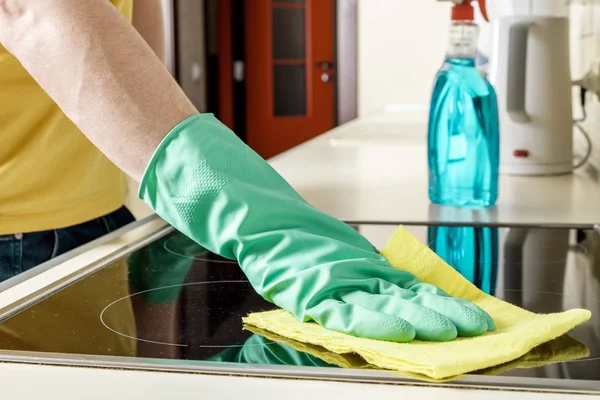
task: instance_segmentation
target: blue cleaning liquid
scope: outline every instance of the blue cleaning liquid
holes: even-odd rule
[[[429,191],[430,200],[435,203],[450,206],[482,207],[493,206],[498,196],[499,142],[499,125],[496,93],[493,87],[476,69],[474,58],[447,58],[436,77],[430,108],[428,135]]]
[[[498,229],[493,227],[435,226],[428,228],[428,238],[429,246],[435,253],[464,277],[487,294],[494,295],[496,290],[498,270]]]

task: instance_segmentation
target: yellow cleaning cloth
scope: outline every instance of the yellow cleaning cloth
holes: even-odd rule
[[[396,343],[360,338],[326,329],[315,323],[301,323],[286,311],[280,310],[251,314],[244,318],[245,323],[293,340],[322,347],[334,353],[341,354],[356,353],[376,367],[420,375],[435,379],[443,379],[504,364],[521,357],[537,346],[557,338],[590,318],[592,314],[586,310],[576,309],[554,314],[535,314],[485,294],[463,277],[403,227],[399,227],[381,253],[394,267],[411,272],[422,281],[439,287],[451,295],[469,300],[488,312],[495,321],[496,330],[479,337],[458,339],[444,343],[416,341],[408,343]]]
[[[501,365],[475,372],[476,374],[489,376],[498,375],[512,369],[525,368],[535,368],[559,362],[566,362],[588,357],[590,353],[589,349],[583,344],[567,335],[563,335],[558,338],[536,347],[520,358]],[[245,329],[263,337],[270,341],[285,345],[299,352],[305,353],[320,359],[329,364],[343,368],[376,370],[380,368],[367,362],[361,357],[354,353],[340,354],[333,353],[322,347],[292,340],[250,325],[245,325]],[[458,378],[458,376],[442,379],[435,379],[413,373],[401,371],[394,371],[400,378],[417,379],[437,383]]]

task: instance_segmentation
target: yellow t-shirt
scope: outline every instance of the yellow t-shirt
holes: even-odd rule
[[[124,204],[127,188],[124,174],[101,153],[73,124],[12,55],[0,45],[0,234],[22,233],[67,227],[94,219],[118,209]],[[110,0],[130,21],[132,17],[133,0]]]

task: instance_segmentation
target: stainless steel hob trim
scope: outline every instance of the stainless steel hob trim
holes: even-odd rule
[[[111,369],[155,372],[186,373],[209,375],[222,375],[236,377],[250,377],[275,379],[306,380],[321,380],[354,383],[400,385],[462,389],[479,389],[503,391],[596,395],[600,394],[600,382],[596,381],[551,379],[503,376],[467,375],[449,382],[429,382],[396,376],[393,371],[387,371],[295,366],[243,364],[187,360],[161,359],[103,356],[74,355],[70,357],[63,354],[9,351],[0,351],[0,363],[13,363],[71,367]]]
[[[99,246],[107,243],[132,231],[161,218],[156,215],[151,215],[141,220],[133,222],[110,233],[74,249],[66,253],[52,259],[31,269],[19,274],[12,278],[0,283],[0,293],[30,279],[50,269]]]
[[[4,307],[0,308],[0,322],[5,320],[31,306],[49,297],[55,293],[83,279],[113,262],[174,231],[173,227],[165,223],[161,225],[155,230],[150,232],[138,239],[126,243],[117,250],[86,265],[80,269],[56,281],[50,283],[39,290],[23,297],[16,302],[10,304]],[[71,259],[102,244],[106,244],[127,234],[144,225],[148,224],[158,218],[150,218],[139,223],[141,224],[134,223],[86,245],[87,248],[81,250],[77,249],[70,253],[64,255],[68,257],[59,262],[61,263]],[[27,279],[40,274],[57,265],[51,261],[34,268],[34,273]],[[10,288],[22,283],[21,279],[14,281],[10,280],[11,285],[6,288]]]
[[[260,377],[267,378],[295,379],[388,384],[395,385],[432,386],[440,387],[566,393],[581,394],[600,394],[600,381],[570,380],[500,376],[469,375],[450,382],[434,383],[397,377],[393,372],[327,368],[220,363],[200,361],[161,359],[141,359],[125,357],[81,355],[77,354],[70,355],[49,353],[0,350],[0,362],[8,363],[37,364],[77,367],[86,367],[171,372]],[[116,251],[85,266],[70,276],[45,286],[42,290],[25,297],[17,303],[12,304],[0,311],[0,322],[10,317],[41,300],[105,267],[116,260],[168,234],[174,230],[170,225],[161,225],[155,230],[149,232],[141,238],[125,244]],[[103,244],[106,244],[158,218],[154,216],[129,225],[70,253],[56,263],[51,262],[40,266],[29,277],[37,275],[56,265]],[[366,223],[362,222],[355,225],[391,225],[391,223]],[[11,280],[11,286],[16,285],[17,280]],[[408,226],[421,224],[403,224]]]
[[[573,224],[567,223],[541,223],[537,224],[527,223],[510,223],[487,221],[460,221],[462,220],[452,221],[437,220],[427,221],[390,221],[362,220],[344,219],[343,221],[349,225],[390,226],[422,226],[433,227],[437,226],[452,227],[475,227],[479,228],[483,227],[496,228],[519,228],[544,229],[587,230],[597,230],[600,234],[600,222],[590,222],[585,224],[577,223]]]

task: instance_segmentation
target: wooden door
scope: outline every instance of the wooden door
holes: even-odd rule
[[[265,158],[269,158],[331,129],[335,124],[335,95],[334,42],[335,13],[334,0],[245,0],[245,40],[246,58],[245,62],[247,118],[246,133],[247,144]]]

